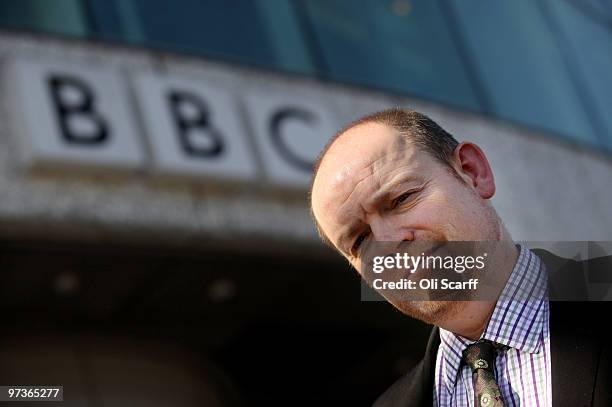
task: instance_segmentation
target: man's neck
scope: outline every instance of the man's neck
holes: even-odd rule
[[[440,327],[470,340],[478,340],[483,334],[494,311],[497,301],[513,270],[518,260],[519,251],[512,241],[510,240],[503,243],[503,244],[497,252],[495,258],[491,259],[490,272],[499,273],[500,281],[499,291],[494,300],[479,300],[463,301],[448,318],[436,324]]]

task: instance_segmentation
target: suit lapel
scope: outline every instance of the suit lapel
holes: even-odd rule
[[[588,315],[593,312],[590,302],[560,302],[550,301],[551,365],[552,398],[554,406],[591,406],[597,370],[599,347],[596,341],[596,333]]]
[[[413,405],[425,405],[429,406],[433,405],[433,400],[434,382],[437,354],[440,343],[440,338],[439,329],[436,325],[432,330],[426,349],[418,379],[414,381],[421,390],[419,393],[418,388],[415,388],[415,393],[420,395],[420,399],[418,404],[410,404]]]
[[[545,250],[537,249],[533,251],[545,262],[549,280],[549,290],[551,371],[552,397],[554,406],[591,406],[597,370],[599,347],[595,330],[597,326],[594,310],[598,308],[598,304],[584,301],[587,297],[583,267],[582,263],[569,259],[561,258]]]
[[[373,407],[400,407],[429,406],[433,405],[434,380],[436,356],[440,342],[439,329],[434,327],[430,335],[426,349],[424,358],[412,369],[410,373],[402,377],[377,400]]]

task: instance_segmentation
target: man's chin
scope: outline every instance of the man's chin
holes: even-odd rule
[[[456,316],[463,306],[463,301],[399,301],[392,304],[403,313],[411,317],[433,325],[439,325],[442,321],[454,318]]]

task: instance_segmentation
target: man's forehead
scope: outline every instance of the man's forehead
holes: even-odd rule
[[[339,210],[347,207],[344,202],[351,201],[375,192],[385,180],[393,178],[397,173],[414,171],[416,167],[417,148],[396,130],[388,126],[377,124],[359,126],[348,131],[337,139],[327,152],[319,168],[313,187],[313,211],[316,218],[321,222],[322,227],[326,220],[320,218],[324,213],[338,221]]]
[[[329,149],[327,155],[354,149],[364,152],[371,152],[383,149],[396,149],[401,148],[409,143],[406,137],[400,134],[398,130],[391,126],[380,123],[363,123],[347,130],[337,138]]]
[[[331,188],[335,190],[345,185],[352,180],[357,181],[368,175],[378,172],[390,163],[396,163],[401,160],[405,162],[414,152],[414,145],[390,126],[376,123],[367,123],[352,128],[339,137],[329,149],[322,161],[317,176],[317,181],[321,180],[326,185],[326,189]]]

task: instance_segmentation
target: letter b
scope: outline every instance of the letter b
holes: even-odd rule
[[[78,78],[64,75],[53,75],[47,79],[59,125],[62,139],[70,144],[91,145],[101,144],[109,140],[109,126],[94,109],[94,96],[89,86]]]
[[[221,156],[224,149],[222,138],[219,130],[214,127],[210,120],[210,113],[205,103],[201,98],[194,94],[185,92],[171,91],[168,95],[168,100],[175,125],[178,132],[180,144],[184,152],[190,155],[195,156],[208,158]]]

